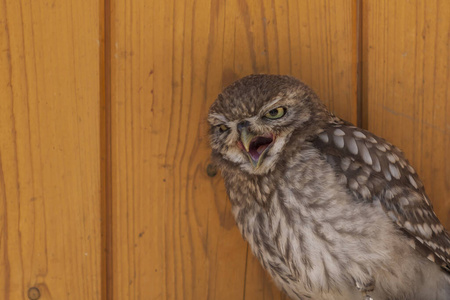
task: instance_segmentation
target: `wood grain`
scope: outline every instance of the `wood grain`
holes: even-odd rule
[[[28,288],[37,287],[40,292],[40,299],[101,299],[100,284],[100,207],[99,64],[99,1],[26,1],[7,0],[0,2],[0,160],[0,299],[28,299]]]
[[[372,0],[363,2],[364,75],[363,79],[364,101],[367,105],[368,129],[387,139],[401,148],[417,170],[434,205],[436,213],[447,229],[450,229],[450,161],[448,157],[450,150],[450,36],[450,2],[443,0],[421,1],[385,1]]]
[[[113,299],[286,299],[271,282],[247,248],[235,225],[220,175],[209,178],[206,173],[210,152],[208,144],[206,117],[209,106],[223,87],[238,78],[251,73],[279,73],[297,76],[313,87],[332,110],[352,122],[356,122],[356,83],[355,44],[356,28],[354,15],[355,1],[268,1],[250,0],[212,1],[202,0],[174,1],[116,0],[111,4],[111,69],[112,209]]]

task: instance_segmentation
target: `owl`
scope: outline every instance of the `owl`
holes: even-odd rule
[[[238,228],[254,254],[276,283],[291,299],[375,299],[450,299],[450,237],[435,214],[418,175],[399,149],[380,137],[340,119],[329,112],[316,95],[307,85],[290,76],[266,75],[251,75],[238,80],[223,90],[210,108],[208,117],[213,162],[221,171]]]

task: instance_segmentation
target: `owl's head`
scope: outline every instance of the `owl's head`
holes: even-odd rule
[[[301,143],[317,132],[317,131],[329,117],[329,113],[313,91],[303,83],[290,76],[268,75],[250,75],[235,82],[223,90],[210,108],[208,119],[210,126],[210,140],[213,160],[219,167],[238,168],[250,174],[265,174],[274,168],[281,159],[286,148],[294,139],[296,144]]]

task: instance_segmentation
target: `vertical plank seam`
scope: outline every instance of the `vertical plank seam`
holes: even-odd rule
[[[106,244],[106,281],[107,285],[106,290],[106,300],[113,300],[113,253],[112,240],[113,236],[112,191],[112,154],[111,150],[112,135],[111,120],[112,116],[111,81],[111,0],[105,0],[105,89],[106,137],[106,194]]]
[[[367,129],[368,120],[367,107],[367,100],[364,96],[363,85],[364,74],[363,73],[363,57],[364,53],[363,44],[363,0],[356,0],[356,57],[356,64],[357,62],[356,70],[356,74],[357,80],[356,84],[357,102],[357,126],[362,128]]]
[[[246,283],[247,275],[248,259],[249,246],[247,243],[246,248],[246,254],[245,267],[244,276],[243,293],[243,300],[245,300],[246,294]]]
[[[100,50],[100,85],[101,89],[100,94],[100,110],[101,114],[100,119],[101,171],[101,183],[102,185],[101,194],[101,279],[102,283],[101,300],[113,300],[112,282],[113,278],[112,233],[112,171],[111,138],[111,0],[103,0],[99,2],[100,8],[100,22],[100,37],[102,42]]]

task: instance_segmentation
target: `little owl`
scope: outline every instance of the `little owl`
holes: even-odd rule
[[[226,88],[211,106],[208,119],[211,126],[210,135],[213,162],[221,171],[232,206],[232,211],[242,235],[250,245],[253,253],[281,289],[292,299],[359,299],[450,299],[450,237],[434,213],[419,177],[399,149],[383,139],[340,119],[329,112],[310,88],[293,77],[272,75],[251,75],[235,82]]]

